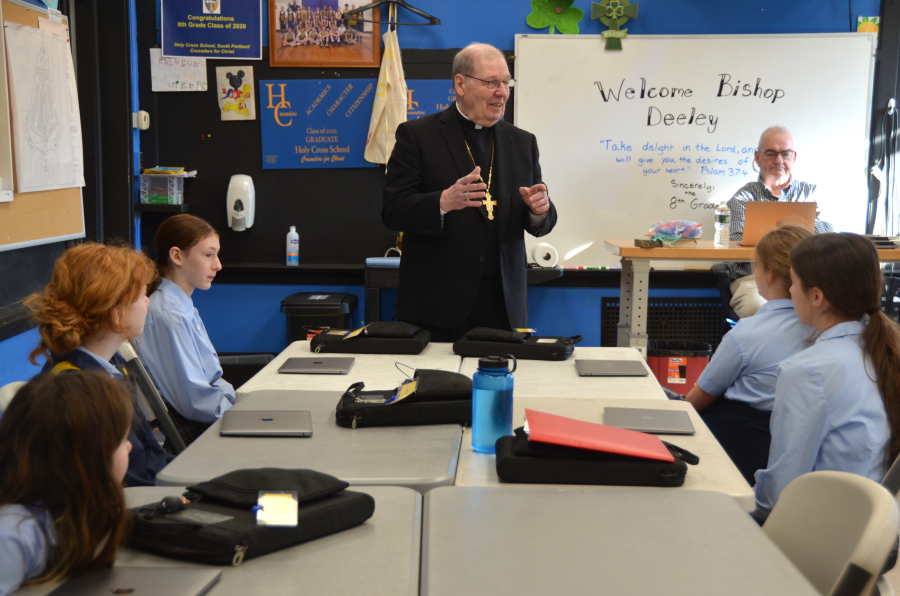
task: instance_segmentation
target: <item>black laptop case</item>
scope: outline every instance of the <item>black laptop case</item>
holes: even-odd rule
[[[387,398],[397,393],[397,389],[378,391],[364,391],[364,383],[354,383],[340,398],[336,410],[336,421],[338,425],[351,428],[364,427],[445,424],[470,424],[472,414],[472,380],[467,376],[449,371],[418,369],[414,377],[418,382],[416,392],[399,402],[386,404],[360,403],[360,397],[369,395]]]
[[[515,483],[673,487],[682,486],[687,472],[687,464],[699,464],[699,458],[689,452],[671,444],[663,442],[675,458],[673,463],[529,441],[522,427],[515,429],[515,436],[503,436],[496,442],[496,471],[501,480]]]
[[[216,565],[239,565],[242,561],[354,527],[364,522],[374,514],[375,500],[368,494],[345,490],[347,483],[331,476],[310,470],[291,470],[271,468],[236,471],[188,488],[185,496],[192,500],[184,508],[193,515],[211,514],[225,516],[224,520],[206,524],[177,517],[181,512],[164,513],[154,505],[132,509],[133,524],[128,547],[172,558]],[[275,527],[256,524],[256,513],[250,508],[257,503],[259,490],[284,491],[298,491],[298,525],[294,527]]]
[[[415,355],[422,352],[431,340],[430,332],[408,323],[396,321],[373,322],[366,326],[360,334],[351,338],[346,337],[352,332],[348,330],[329,330],[316,335],[310,342],[310,351],[317,353],[387,354]]]
[[[512,355],[519,359],[558,361],[566,360],[573,354],[575,345],[582,341],[582,336],[565,337],[549,336],[536,336],[525,333],[481,327],[471,330],[453,344],[453,353],[465,357],[479,357]]]

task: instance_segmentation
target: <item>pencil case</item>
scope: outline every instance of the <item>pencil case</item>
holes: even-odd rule
[[[464,357],[483,357],[495,355],[512,355],[519,359],[558,361],[566,360],[573,354],[575,345],[582,341],[582,336],[565,337],[549,336],[536,336],[525,333],[481,327],[470,330],[452,345],[454,353]]]
[[[261,468],[250,470],[237,470],[192,487],[183,495],[190,501],[182,509],[173,511],[155,504],[132,509],[132,526],[128,547],[180,560],[187,560],[216,565],[239,565],[245,560],[345,530],[363,523],[374,514],[375,500],[368,494],[346,490],[347,483],[331,476],[310,470]],[[293,527],[258,525],[254,509],[260,491],[297,491],[298,525]]]
[[[515,435],[501,437],[496,443],[496,470],[500,479],[506,482],[538,484],[642,486],[659,487],[676,487],[683,485],[687,472],[687,464],[696,465],[700,459],[691,453],[667,442],[663,442],[675,459],[673,463],[529,441],[522,427],[515,429]]]
[[[416,390],[404,399],[390,403],[378,403],[379,399],[386,402],[398,394],[398,389],[379,391],[365,391],[365,385],[361,382],[351,385],[341,397],[336,408],[336,421],[339,426],[351,428],[366,427],[447,424],[470,424],[472,415],[472,380],[464,375],[448,371],[420,369],[415,372]]]
[[[430,342],[431,336],[429,331],[408,323],[397,321],[384,321],[369,324],[353,337],[347,337],[353,332],[349,330],[338,330],[334,329],[320,333],[310,340],[310,351],[317,353],[387,354],[398,354],[411,355],[420,354]]]

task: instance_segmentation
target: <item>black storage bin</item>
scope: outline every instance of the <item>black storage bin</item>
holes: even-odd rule
[[[334,329],[351,329],[351,320],[358,303],[357,295],[344,293],[295,293],[281,301],[281,311],[287,315],[288,335],[289,342],[307,340],[307,332],[305,327],[328,327]]]
[[[265,353],[218,353],[220,364],[223,369],[223,378],[230,383],[237,389],[241,386],[274,359],[275,354]]]

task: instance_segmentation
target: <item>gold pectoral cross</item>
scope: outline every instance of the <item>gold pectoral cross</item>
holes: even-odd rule
[[[484,200],[482,201],[485,206],[487,211],[487,215],[489,220],[494,220],[493,209],[497,204],[497,201],[492,200],[490,192],[486,190]]]
[[[491,159],[489,170],[489,176],[486,185],[484,200],[482,202],[487,211],[487,216],[489,220],[494,220],[493,209],[497,204],[497,201],[492,200],[490,192],[489,193],[492,179],[492,172],[494,157],[494,143],[492,138]],[[468,145],[466,142],[466,147],[472,161],[474,167],[476,166],[474,158]],[[479,180],[483,183],[485,182],[483,177],[479,176]]]

